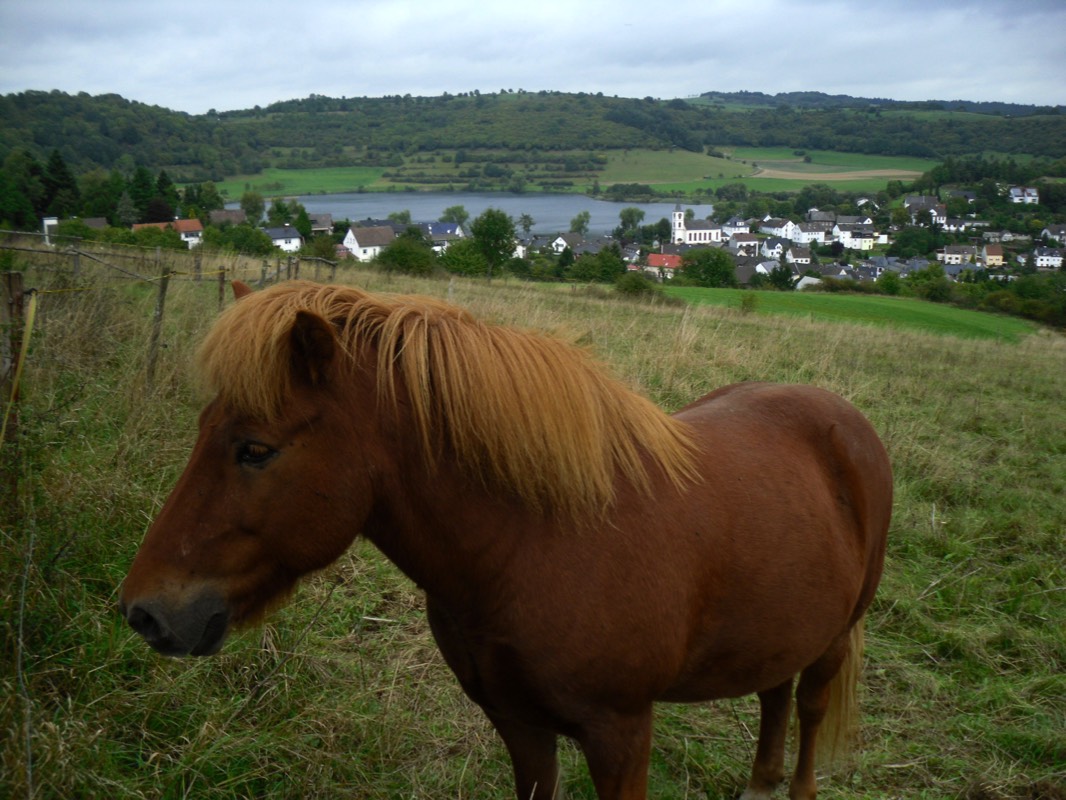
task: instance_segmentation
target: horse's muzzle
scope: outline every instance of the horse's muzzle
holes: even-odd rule
[[[120,601],[118,609],[133,629],[139,633],[152,648],[167,656],[210,655],[220,651],[229,628],[230,615],[222,597],[214,592],[205,592],[186,604],[178,605],[161,598],[150,598],[134,600],[127,604],[125,600]]]

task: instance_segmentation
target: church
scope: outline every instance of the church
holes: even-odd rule
[[[686,219],[686,214],[679,203],[672,213],[672,233],[671,242],[676,245],[705,245],[720,244],[722,240],[722,230],[721,226],[708,220],[701,220],[693,218]]]

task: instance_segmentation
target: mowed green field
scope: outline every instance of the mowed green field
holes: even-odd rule
[[[668,294],[696,304],[740,308],[744,297],[754,298],[754,310],[758,313],[792,315],[819,321],[860,323],[874,326],[915,330],[961,337],[1016,342],[1035,331],[1039,326],[1018,318],[973,311],[909,298],[808,292],[756,292],[738,289],[712,289],[693,287],[667,287]]]

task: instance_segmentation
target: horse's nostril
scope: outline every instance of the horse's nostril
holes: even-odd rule
[[[151,641],[160,637],[162,631],[162,627],[153,615],[148,610],[137,604],[133,604],[128,610],[126,616],[128,622],[134,630],[147,640]]]

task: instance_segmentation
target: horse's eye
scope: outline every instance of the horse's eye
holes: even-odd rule
[[[275,456],[279,452],[262,443],[253,441],[248,441],[240,444],[237,451],[237,462],[242,465],[257,467],[262,466]]]

